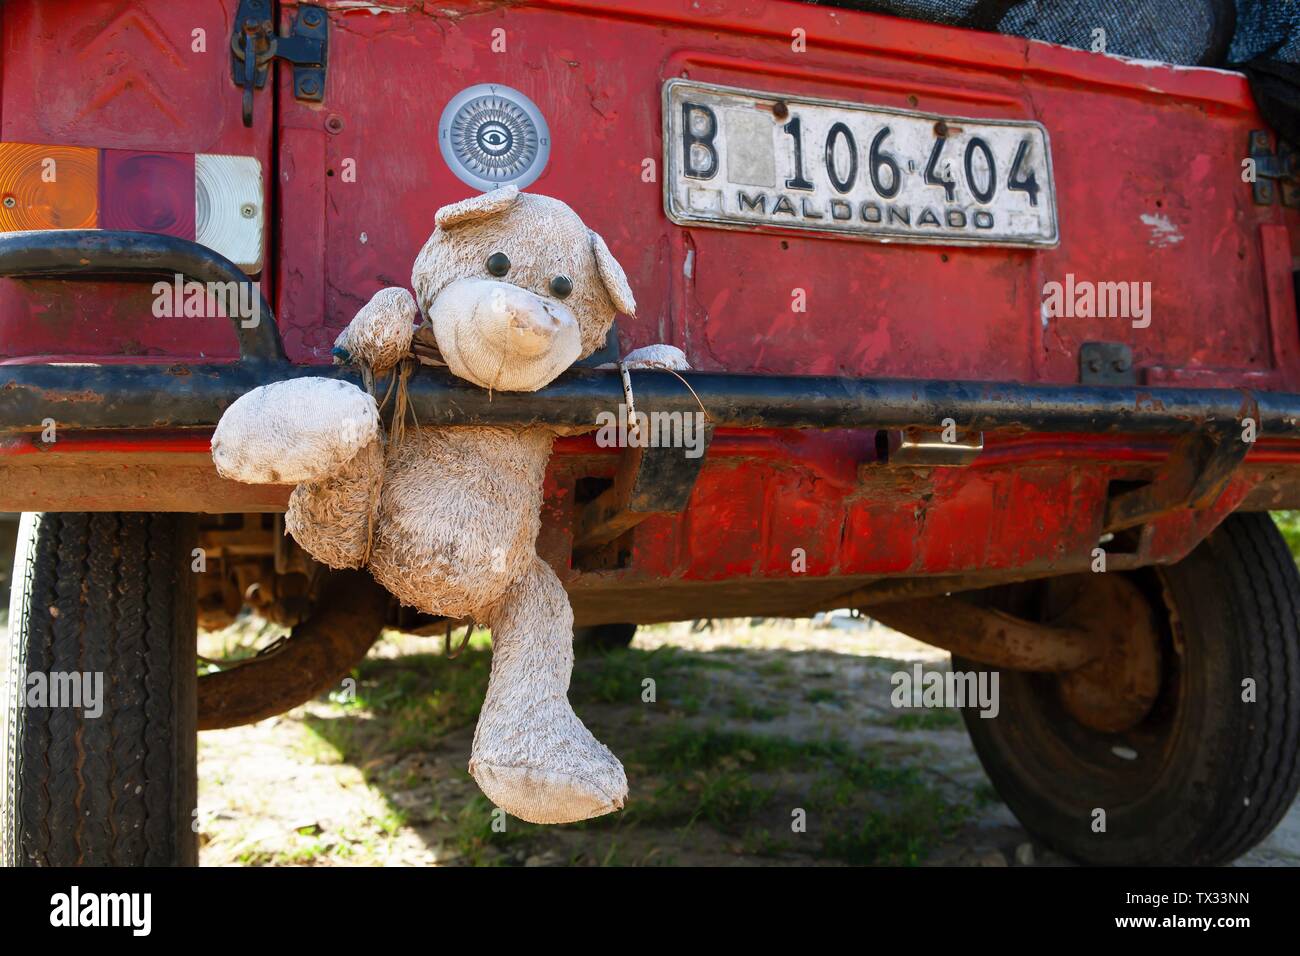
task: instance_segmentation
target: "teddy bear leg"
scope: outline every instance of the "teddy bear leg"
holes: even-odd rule
[[[493,639],[493,662],[488,690],[475,733],[469,771],[487,797],[511,814],[532,823],[573,823],[621,809],[627,793],[626,773],[617,758],[589,732],[571,708],[567,695],[573,663],[571,608],[562,585],[550,567],[534,555],[529,571],[486,615]]]
[[[286,531],[315,559],[334,569],[361,568],[367,564],[373,541],[384,471],[384,455],[381,438],[376,437],[336,472],[322,479],[298,484],[290,496],[285,522]]]

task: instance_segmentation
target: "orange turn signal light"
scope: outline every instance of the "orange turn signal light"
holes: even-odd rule
[[[99,149],[84,147],[54,146],[0,142],[0,232],[52,229],[96,228],[98,224],[98,195]]]

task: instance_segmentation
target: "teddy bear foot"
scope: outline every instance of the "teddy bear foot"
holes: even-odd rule
[[[246,483],[265,484],[295,484],[321,480],[334,473],[376,439],[380,432],[378,409],[373,397],[350,383],[334,379],[303,377],[259,387],[240,397],[224,411],[210,444],[217,471],[224,477]]]
[[[496,805],[516,817],[530,823],[549,824],[578,822],[622,809],[626,793],[626,780],[619,766],[617,775],[607,772],[603,781],[537,767],[516,767],[498,766],[477,760],[470,763],[470,772],[484,794]]]
[[[572,614],[564,589],[551,568],[534,554],[528,571],[486,615],[493,639],[492,673],[473,742],[470,772],[485,794],[506,812],[532,823],[573,823],[623,808],[627,793],[625,769],[607,747],[596,740],[570,707],[567,694],[573,664]]]

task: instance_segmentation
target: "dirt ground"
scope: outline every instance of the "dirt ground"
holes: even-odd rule
[[[947,655],[866,620],[834,618],[824,622],[740,620],[643,628],[628,651],[580,653],[570,694],[581,717],[626,763],[631,791],[624,812],[576,826],[539,828],[496,813],[466,773],[471,736],[489,665],[486,635],[478,635],[460,659],[446,660],[440,639],[386,636],[360,669],[355,685],[260,725],[204,734],[200,742],[200,812],[203,865],[789,865],[898,864],[921,865],[1066,865],[1066,861],[1032,842],[992,790],[954,710],[897,710],[890,705],[890,675],[921,660],[927,668],[946,666]],[[1300,865],[1299,803],[1276,832],[1241,864]],[[225,634],[205,638],[207,654],[229,653],[233,638]]]

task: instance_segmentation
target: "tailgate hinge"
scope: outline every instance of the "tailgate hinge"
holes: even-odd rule
[[[270,72],[271,61],[277,57],[293,64],[293,92],[297,99],[316,102],[323,101],[328,47],[328,17],[323,7],[299,4],[288,35],[277,35],[274,30],[271,0],[240,0],[232,34],[232,77],[235,84],[243,89],[243,124],[252,127],[254,90],[264,88]]]
[[[1265,130],[1256,130],[1251,132],[1249,140],[1249,158],[1253,165],[1253,199],[1256,205],[1271,205],[1280,190],[1282,205],[1293,208],[1300,208],[1300,157],[1284,142],[1280,142],[1275,154],[1271,134]]]

